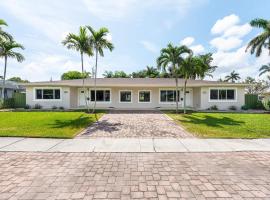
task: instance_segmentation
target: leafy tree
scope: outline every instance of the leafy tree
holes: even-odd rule
[[[114,71],[116,72],[109,71],[105,71],[103,75],[105,78],[128,78],[131,76],[127,74],[123,71]]]
[[[104,54],[104,49],[108,49],[108,50],[112,51],[114,48],[113,44],[107,39],[107,35],[109,34],[109,30],[107,28],[103,27],[96,31],[91,26],[87,26],[88,30],[89,30],[91,35],[88,41],[88,43],[92,48],[95,52],[94,53],[96,58],[95,63],[95,69],[94,84],[95,98],[93,110],[93,114],[95,112],[96,104],[96,84],[98,61],[98,55],[102,56],[103,58]]]
[[[270,71],[270,63],[266,64],[268,65],[262,65],[260,69],[259,68],[260,73],[259,76],[264,75],[262,74],[269,73]]]
[[[80,27],[79,30],[79,34],[69,33],[66,37],[61,43],[69,49],[75,50],[79,52],[81,57],[81,73],[85,73],[84,66],[84,54],[85,54],[92,57],[93,53],[91,46],[89,44],[89,37],[87,33],[87,31],[85,27]],[[86,95],[85,98],[85,103],[87,107],[87,108],[89,112]],[[83,77],[83,87],[85,91],[85,84],[84,78]],[[85,94],[87,92],[84,92],[84,93]]]
[[[267,90],[270,86],[270,83],[269,82],[264,80],[260,80],[256,81],[255,79],[251,77],[247,77],[244,82],[245,83],[249,85],[247,86],[246,87],[246,92],[249,94],[262,94],[267,91]]]
[[[146,77],[151,78],[155,78],[159,77],[160,73],[157,68],[152,67],[148,66],[147,65],[145,72]]]
[[[24,80],[19,77],[13,77],[8,79],[9,81],[13,81],[19,83],[29,83],[29,81],[28,80]]]
[[[0,19],[0,40],[6,40],[4,39],[8,40],[12,40],[13,38],[9,33],[5,32],[2,28],[2,26],[8,26],[6,22],[2,19]]]
[[[4,99],[5,98],[4,93],[5,87],[5,83],[7,67],[7,62],[8,58],[12,58],[18,60],[16,61],[20,62],[24,61],[24,56],[20,53],[13,50],[20,49],[24,49],[23,45],[22,45],[18,43],[13,40],[2,40],[0,43],[1,52],[0,53],[0,58],[4,58],[4,74],[3,78],[2,95],[2,99]]]
[[[145,70],[139,70],[141,71],[133,72],[131,76],[134,78],[146,78],[147,77],[146,72]]]
[[[90,77],[91,73],[90,72],[86,72],[82,73],[78,71],[70,71],[63,73],[61,76],[61,80],[67,80],[80,79],[84,79]]]
[[[112,71],[107,71],[107,70],[103,73],[103,77],[106,78],[113,78],[114,74]]]
[[[175,79],[176,89],[176,113],[178,113],[178,109],[179,95],[178,96],[179,90],[178,82],[179,74],[179,68],[184,59],[182,56],[184,55],[182,54],[192,54],[192,51],[187,47],[183,45],[184,46],[177,47],[179,46],[173,46],[170,42],[170,45],[169,43],[165,49],[164,47],[161,51],[161,55],[157,58],[157,63],[158,69],[164,68],[163,69],[163,71],[166,71],[167,68],[171,68],[172,74]]]
[[[255,19],[250,22],[250,25],[253,27],[264,29],[262,33],[258,35],[249,42],[247,46],[246,51],[250,49],[250,53],[253,54],[255,53],[256,57],[259,57],[261,54],[264,47],[268,49],[270,54],[270,21],[268,20],[262,19],[258,18],[260,19]]]
[[[232,83],[236,83],[234,82],[238,80],[241,79],[239,75],[239,73],[237,73],[234,71],[232,71],[229,75],[225,76],[225,81],[229,82],[230,80]]]

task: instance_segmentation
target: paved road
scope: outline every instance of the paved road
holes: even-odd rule
[[[48,200],[59,199],[208,199],[212,198],[227,199],[270,199],[270,153],[250,152],[218,153],[36,153],[0,152],[0,199],[44,199]]]
[[[183,128],[178,125],[164,114],[159,111],[125,111],[113,110],[104,115],[98,122],[94,124],[86,130],[84,134],[77,137],[79,138],[100,137],[123,138],[160,138],[189,138],[194,136],[186,132]]]

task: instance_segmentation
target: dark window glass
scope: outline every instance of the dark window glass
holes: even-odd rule
[[[54,97],[54,93],[53,95],[54,91],[55,90],[49,89],[44,89],[43,92],[43,99],[53,99]]]
[[[60,89],[56,89],[55,92],[55,99],[60,99]]]
[[[142,102],[150,102],[150,92],[148,91],[140,91],[139,94],[139,101]]]
[[[42,90],[41,89],[37,89],[36,92],[36,99],[42,99]]]
[[[95,91],[93,90],[91,90],[91,101],[95,101]]]
[[[109,102],[110,100],[110,90],[106,90],[105,93],[105,101]]]
[[[104,101],[104,91],[102,90],[97,90],[96,93],[96,101]]]
[[[235,90],[227,90],[227,99],[230,100],[234,100],[235,98]]]
[[[226,100],[226,90],[219,90],[219,100]]]
[[[174,96],[174,91],[172,90],[168,90],[167,93],[167,100],[168,102],[172,102],[176,100],[174,98],[175,94]]]
[[[167,94],[166,96],[167,91],[163,90],[161,90],[160,93],[160,101],[162,102],[166,102],[166,98]]]
[[[218,90],[210,90],[210,99],[213,100],[217,100],[218,98]]]
[[[131,92],[129,91],[121,91],[120,94],[120,101],[123,102],[131,102]]]

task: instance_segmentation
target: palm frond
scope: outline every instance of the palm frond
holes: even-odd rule
[[[259,18],[255,19],[253,19],[250,23],[251,26],[254,27],[266,29],[267,25],[269,22],[267,20]]]

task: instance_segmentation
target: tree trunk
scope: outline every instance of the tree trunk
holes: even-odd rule
[[[5,83],[6,77],[7,63],[7,56],[5,56],[4,72],[3,80],[2,91],[2,98],[4,102],[5,99]]]
[[[178,104],[179,100],[178,89],[179,91],[178,86],[178,77],[179,76],[175,75],[176,89],[176,113],[178,113]]]
[[[98,51],[96,47],[96,53],[95,51],[96,55],[96,58],[95,69],[94,84],[94,92],[95,98],[94,105],[92,113],[95,113],[96,105],[96,85],[97,71],[98,56]]]
[[[185,76],[184,89],[184,107],[183,105],[184,109],[184,114],[186,114],[186,89],[187,79]]]
[[[89,109],[87,99],[85,85],[85,77],[84,76],[82,77],[83,83],[83,89],[84,93],[85,105],[87,109],[88,114],[89,113]],[[82,76],[84,73],[84,63],[83,56],[83,52],[81,52],[81,58],[82,72]]]

